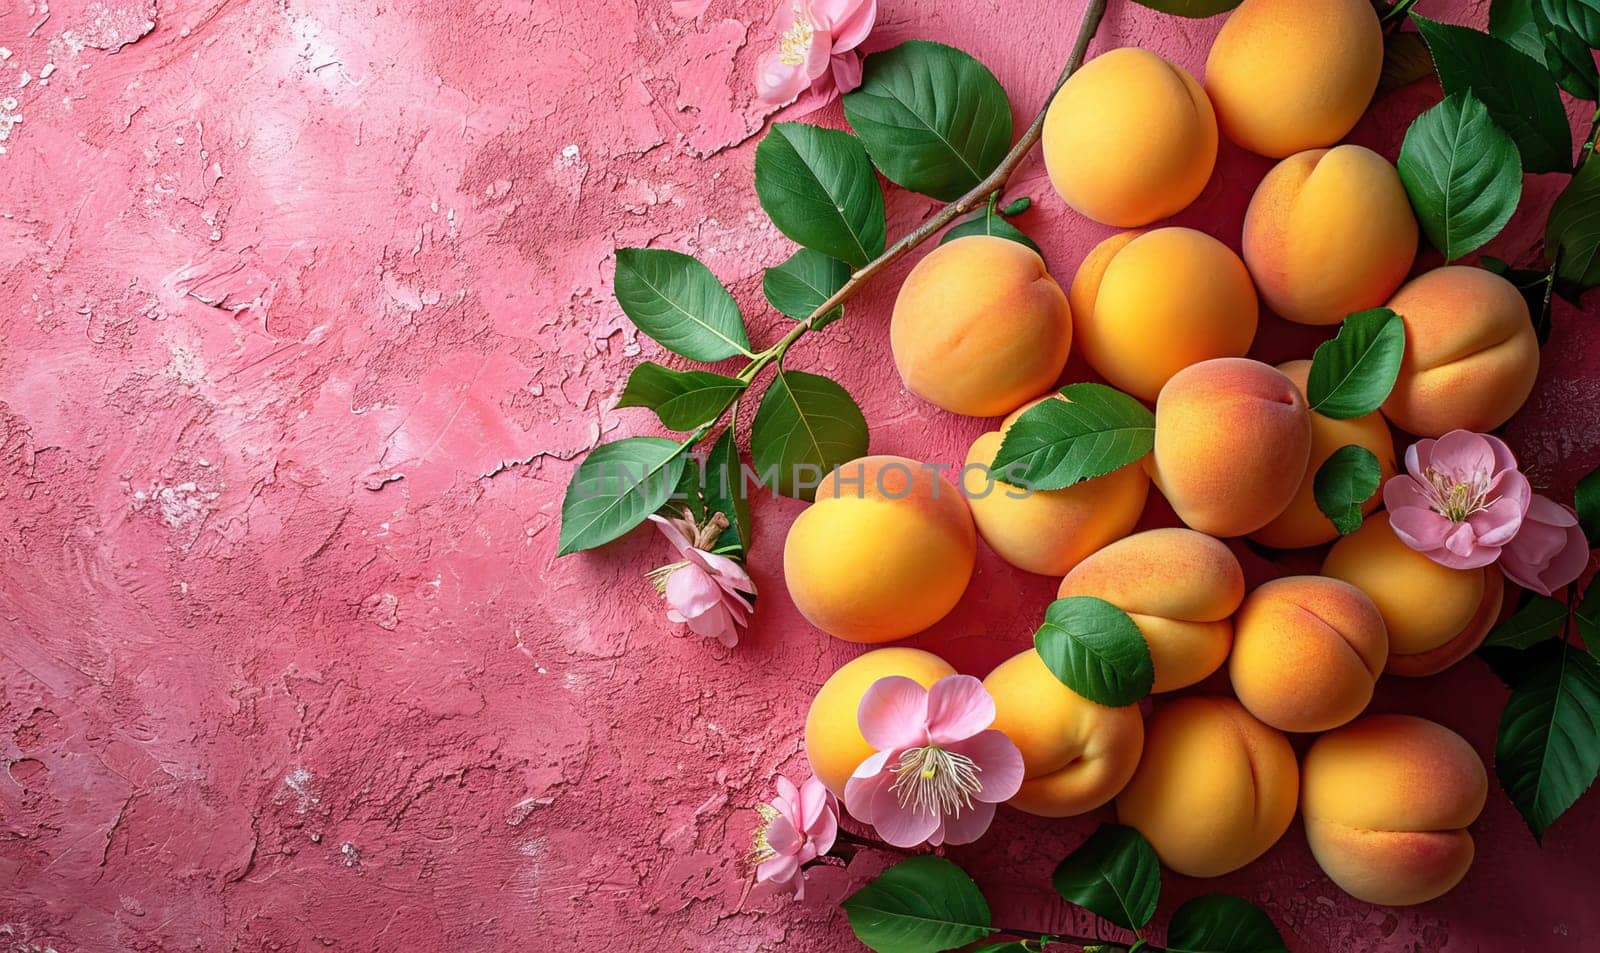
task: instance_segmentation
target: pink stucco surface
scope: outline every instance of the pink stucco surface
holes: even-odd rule
[[[750,98],[752,63],[771,38],[767,4],[715,0],[697,22],[674,18],[664,0],[407,3],[316,0],[14,0],[0,9],[0,146],[0,776],[0,951],[227,950],[837,950],[852,946],[836,902],[883,860],[818,874],[802,905],[751,890],[742,855],[774,772],[803,773],[799,728],[812,690],[858,650],[809,628],[786,600],[779,553],[798,501],[760,497],[751,567],[762,592],[757,625],[733,651],[671,628],[640,574],[667,554],[648,531],[592,554],[555,559],[560,497],[579,457],[599,441],[655,430],[647,411],[612,409],[629,366],[661,351],[631,328],[609,293],[614,246],[646,244],[694,252],[733,288],[760,343],[786,324],[761,304],[759,273],[791,250],[756,205],[751,156],[767,115]],[[1258,864],[1212,884],[1169,876],[1159,924],[1182,897],[1222,888],[1268,908],[1296,951],[1580,950],[1596,944],[1600,808],[1587,799],[1536,845],[1497,786],[1475,831],[1480,859],[1458,891],[1412,910],[1378,909],[1343,896],[1314,866],[1298,825]],[[798,346],[791,365],[841,379],[867,412],[874,450],[955,464],[987,422],[943,414],[903,391],[889,357],[885,323],[903,265],[850,305],[848,318]],[[996,71],[1024,121],[1040,103],[1072,40],[1079,0],[884,0],[870,50],[915,36],[960,44]],[[1560,305],[1536,394],[1507,433],[1539,487],[1562,493],[1600,458],[1600,322]],[[1043,930],[1093,930],[1049,892],[1048,871],[1108,814],[1050,823],[1004,811],[985,842],[950,851],[989,891],[999,922]],[[917,642],[979,675],[1026,644],[1056,581],[1014,572],[986,551],[961,607]],[[1461,732],[1488,758],[1504,690],[1479,661],[1428,680],[1385,679],[1374,708],[1428,714]],[[1038,199],[1022,220],[1063,280],[1104,230],[1072,214],[1052,195],[1035,156],[1008,192]],[[1137,42],[1199,71],[1216,24],[1178,21],[1114,0],[1095,50]],[[1269,163],[1225,146],[1216,180],[1179,220],[1236,243],[1245,200]],[[1439,94],[1426,83],[1383,98],[1353,136],[1393,157],[1407,120]],[[1524,209],[1493,250],[1530,260],[1559,177],[1531,177]],[[1320,334],[1267,321],[1256,352],[1270,361],[1308,354]],[[929,201],[895,190],[888,201],[892,236],[928,215]],[[1421,0],[1426,15],[1482,24],[1486,3]],[[1256,580],[1277,571],[1240,547]]]

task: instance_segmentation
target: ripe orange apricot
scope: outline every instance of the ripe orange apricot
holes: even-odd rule
[[[862,697],[875,681],[888,676],[901,676],[909,678],[926,688],[943,678],[957,673],[950,665],[932,653],[904,647],[892,647],[869,651],[840,667],[819,689],[808,710],[804,733],[805,749],[814,774],[837,796],[843,797],[845,784],[856,767],[875,751],[860,732],[857,714]]]

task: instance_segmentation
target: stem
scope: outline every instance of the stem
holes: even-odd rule
[[[1063,944],[1074,945],[1082,949],[1097,949],[1109,951],[1125,951],[1129,949],[1126,944],[1101,939],[1060,934],[1052,934],[1001,926],[994,927],[998,933],[1037,943],[1043,948],[1051,944]]]
[[[1392,23],[1399,23],[1418,0],[1398,0],[1380,19],[1380,25],[1386,27]]]

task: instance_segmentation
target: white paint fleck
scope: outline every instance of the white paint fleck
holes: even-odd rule
[[[340,849],[344,865],[351,868],[358,866],[360,862],[360,852],[351,842],[345,842]]]

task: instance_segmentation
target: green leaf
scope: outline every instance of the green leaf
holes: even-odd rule
[[[749,550],[752,525],[749,502],[736,442],[734,425],[731,421],[729,426],[714,444],[704,461],[701,491],[709,508],[727,517],[730,525],[717,542],[718,549],[735,545],[741,554]]]
[[[1580,522],[1591,547],[1600,547],[1600,467],[1579,480],[1574,493],[1574,506]]]
[[[842,386],[825,377],[780,369],[765,393],[753,423],[750,446],[753,461],[764,482],[782,495],[813,500],[817,482],[834,467],[867,454],[868,426],[858,406]]]
[[[1591,29],[1590,12],[1584,4],[1587,0],[1541,0],[1535,13],[1536,25],[1545,49],[1543,61],[1561,87],[1577,98],[1593,101],[1600,96],[1600,72],[1596,68],[1590,44],[1582,35]]]
[[[1537,0],[1492,0],[1489,21],[1489,33],[1542,64],[1545,64],[1545,44],[1543,39],[1541,23],[1535,12],[1534,5]]]
[[[1584,161],[1555,201],[1547,223],[1545,238],[1546,252],[1556,264],[1556,288],[1575,303],[1581,292],[1600,285],[1600,161]]]
[[[969,54],[953,47],[928,41],[911,40],[865,58],[861,86],[843,97],[844,113],[876,165],[888,179],[905,188],[946,201],[954,201],[981,183],[1003,160],[1011,145],[1012,113],[1004,90],[991,72]]]
[[[960,867],[946,859],[924,855],[905,860],[889,868],[841,903],[857,939],[879,953],[933,953],[960,947],[994,934],[989,907],[974,881]]]
[[[656,411],[663,425],[672,430],[690,431],[716,419],[748,384],[739,379],[702,371],[679,371],[646,361],[633,369],[616,407],[644,407]]]
[[[1554,281],[1554,272],[1534,269],[1514,268],[1501,259],[1485,255],[1478,259],[1482,267],[1506,279],[1515,286],[1527,304],[1538,342],[1542,346],[1548,338],[1551,328],[1551,303]]]
[[[1330,520],[1341,535],[1347,535],[1359,529],[1364,519],[1363,506],[1378,490],[1382,477],[1380,464],[1373,453],[1360,445],[1345,445],[1334,451],[1317,470],[1313,480],[1314,499],[1319,510]]]
[[[1453,94],[1414,120],[1406,133],[1397,164],[1400,177],[1428,240],[1450,261],[1482,246],[1505,227],[1521,198],[1522,172],[1516,144],[1492,121],[1486,108],[1469,90]]]
[[[1333,419],[1348,419],[1374,412],[1386,400],[1398,375],[1405,348],[1405,327],[1399,316],[1388,308],[1377,308],[1349,315],[1343,322],[1335,338],[1322,344],[1315,350],[1308,377],[1307,396],[1310,409]]]
[[[1127,929],[1136,931],[1147,925],[1155,912],[1160,894],[1160,865],[1158,856],[1143,835],[1133,828],[1114,824],[1102,824],[1091,836],[1056,867],[1053,876],[1054,888],[1063,898]]]
[[[1025,411],[1007,431],[991,469],[1008,483],[1037,490],[1060,489],[1113,471],[1142,459],[1153,448],[1155,420],[1153,413],[1133,397],[1095,382],[1068,385],[1059,392],[1068,400],[1045,400]]]
[[[1002,238],[1023,244],[1042,256],[1042,250],[1030,237],[997,213],[992,203],[988,207],[963,219],[946,231],[939,241],[941,245],[960,238],[975,235],[984,235]]]
[[[1234,9],[1243,0],[1136,0],[1142,5],[1164,13],[1190,18],[1205,18]]]
[[[1495,754],[1496,775],[1537,840],[1589,788],[1600,769],[1600,660],[1561,641],[1547,641],[1523,652],[1527,662],[1513,684],[1513,692],[1501,716]]]
[[[671,351],[695,360],[716,361],[742,354],[750,357],[749,342],[739,309],[731,295],[702,263],[690,256],[663,249],[623,248],[616,251],[615,293],[621,307],[639,329]]]
[[[1484,104],[1493,119],[1518,145],[1524,169],[1530,172],[1569,171],[1572,167],[1572,144],[1570,128],[1555,80],[1543,64],[1500,38],[1457,25],[1430,20],[1413,12],[1411,16],[1430,48],[1442,84],[1447,95],[1470,89]]]
[[[1536,12],[1543,17],[1544,22],[1555,28],[1569,33],[1584,46],[1593,49],[1600,49],[1600,0],[1537,0]]]
[[[1035,647],[1044,663],[1061,682],[1082,697],[1108,707],[1120,707],[1136,703],[1149,694],[1154,680],[1153,661],[1142,633],[1126,612],[1106,600],[1090,596],[1073,596],[1055,600],[1047,608],[1044,621],[1034,636]]]
[[[1591,579],[1581,596],[1573,596],[1578,601],[1573,614],[1579,634],[1587,651],[1591,654],[1600,655],[1600,581],[1600,575]]]
[[[1026,211],[1031,207],[1032,201],[1030,197],[1023,196],[1016,199],[1010,203],[1000,208],[1000,214],[1006,217],[1014,217]]]
[[[1169,923],[1166,949],[1172,953],[1288,953],[1283,939],[1267,914],[1245,900],[1229,895],[1211,894],[1196,897],[1182,904],[1174,913]]]
[[[862,142],[846,133],[801,123],[779,123],[774,125],[755,150],[755,184],[760,203],[781,233],[800,244],[860,269],[884,251],[886,230],[883,196]]]
[[[800,248],[782,264],[764,270],[763,291],[769,303],[779,312],[797,320],[806,320],[847,283],[851,275],[850,266],[810,248]],[[814,321],[811,328],[819,329],[843,316],[843,305],[839,305]]]
[[[1526,649],[1536,644],[1561,637],[1565,628],[1567,616],[1567,606],[1556,599],[1535,594],[1528,602],[1511,616],[1491,629],[1482,644],[1486,647],[1505,647],[1517,649]]]
[[[678,485],[686,462],[686,446],[665,438],[633,437],[595,447],[581,463],[567,489],[563,503],[558,555],[594,548],[622,536],[663,505]]]

